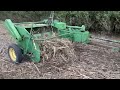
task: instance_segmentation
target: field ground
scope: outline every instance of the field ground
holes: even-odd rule
[[[3,79],[120,79],[120,53],[118,52],[112,52],[112,50],[108,48],[106,48],[96,45],[91,44],[87,45],[75,44],[74,49],[75,47],[76,54],[78,58],[79,59],[66,63],[64,63],[58,66],[55,65],[51,62],[50,61],[46,62],[41,61],[40,63],[34,64],[34,63],[27,60],[26,60],[22,63],[18,65],[11,63],[7,53],[7,49],[9,45],[13,42],[14,42],[10,37],[10,36],[5,29],[1,23],[0,25],[0,78]],[[113,43],[110,43],[100,42],[105,45],[111,44]],[[98,43],[96,42],[95,42],[93,43]],[[119,46],[118,44],[117,46]]]

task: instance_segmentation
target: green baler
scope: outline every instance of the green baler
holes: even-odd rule
[[[77,26],[69,26],[65,24],[67,23],[56,21],[58,20],[54,20],[52,23],[48,24],[48,20],[47,19],[42,21],[36,22],[27,22],[17,23],[13,23],[10,19],[6,19],[5,22],[5,26],[10,34],[15,39],[17,44],[13,44],[8,47],[8,54],[11,60],[16,63],[20,63],[24,55],[28,55],[32,61],[37,62],[38,62],[42,59],[40,59],[41,53],[41,48],[37,42],[43,43],[41,42],[48,39],[57,38],[55,37],[63,38],[67,38],[74,42],[87,43],[89,42],[89,36],[90,36],[88,31],[85,31],[85,27],[83,24],[81,27]],[[58,35],[54,37],[52,37],[53,31],[50,30],[45,32],[42,31],[44,27],[50,27],[55,28],[56,31]],[[33,31],[39,30],[40,28],[40,33],[33,33]]]

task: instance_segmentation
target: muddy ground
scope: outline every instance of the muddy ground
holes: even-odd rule
[[[14,42],[11,38],[10,36],[5,29],[1,23],[0,28],[0,78],[3,79],[120,79],[120,53],[118,52],[113,52],[111,49],[103,47],[96,45],[91,45],[93,44],[86,45],[76,44],[74,45],[75,51],[76,54],[78,59],[70,61],[66,63],[62,63],[61,65],[57,66],[53,63],[49,61],[45,62],[41,61],[41,62],[36,64],[27,60],[23,60],[25,61],[18,65],[11,63],[7,53],[7,49],[10,44]],[[103,43],[101,44],[109,44],[107,43],[101,42]]]

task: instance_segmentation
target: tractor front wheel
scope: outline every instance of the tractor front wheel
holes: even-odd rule
[[[22,59],[22,52],[21,48],[17,45],[15,44],[13,44],[8,47],[8,52],[9,58],[10,58],[12,62],[18,64],[16,63],[21,63]]]

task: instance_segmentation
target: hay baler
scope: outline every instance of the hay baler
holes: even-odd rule
[[[53,20],[50,24],[49,19],[46,19],[42,21],[35,22],[31,22],[13,23],[10,19],[6,19],[4,24],[10,34],[14,39],[16,42],[16,44],[11,44],[8,48],[8,54],[11,60],[15,63],[20,63],[22,61],[22,57],[25,55],[28,55],[32,61],[37,62],[38,62],[42,59],[40,58],[41,54],[41,46],[40,48],[39,43],[43,43],[41,42],[43,41],[58,37],[61,38],[68,38],[70,40],[74,42],[87,43],[89,42],[89,36],[90,38],[89,32],[85,30],[85,26],[83,24],[80,28],[80,26],[70,26],[63,22],[59,22],[58,20]],[[53,32],[56,32],[57,34],[57,36],[52,36]],[[48,29],[45,31],[44,29],[49,27],[52,29]],[[50,30],[53,29],[55,30]]]

